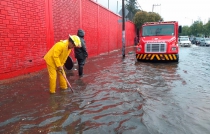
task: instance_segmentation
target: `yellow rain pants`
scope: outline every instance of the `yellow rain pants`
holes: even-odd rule
[[[62,41],[61,39],[61,41],[55,44],[47,53],[44,57],[45,61],[46,61],[49,75],[49,81],[50,93],[55,93],[56,88],[56,84],[57,74],[59,75],[60,84],[60,88],[65,89],[67,89],[67,84],[64,78],[60,72],[57,72],[57,68],[61,66],[63,67],[64,63],[66,62],[67,58],[69,55],[71,51],[71,49],[68,49],[68,44],[69,44],[68,40],[67,40]],[[63,70],[63,72],[65,76],[65,72]]]
[[[67,89],[67,84],[65,79],[62,74],[52,67],[48,65],[47,66],[47,67],[49,75],[49,87],[50,93],[55,93],[56,87],[57,74],[58,74],[60,87],[62,89]],[[63,70],[63,74],[65,75],[65,73]]]

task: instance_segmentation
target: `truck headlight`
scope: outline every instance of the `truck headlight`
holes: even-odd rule
[[[175,47],[170,48],[173,50],[171,51],[176,51],[178,49]]]
[[[137,52],[140,52],[141,50],[142,49],[138,47],[137,50]]]

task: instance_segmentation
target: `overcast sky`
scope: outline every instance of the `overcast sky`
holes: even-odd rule
[[[155,5],[153,11],[158,13],[163,17],[164,21],[178,21],[180,26],[181,24],[182,26],[186,25],[190,26],[192,23],[192,22],[200,19],[204,24],[208,22],[208,20],[210,17],[210,3],[209,5],[210,0],[201,0],[197,1],[189,0],[138,0],[138,2],[141,7],[144,11],[151,12],[153,7],[153,5]],[[119,11],[122,7],[122,0],[98,0],[93,0],[95,1],[114,12],[117,13],[117,9],[119,13]],[[108,2],[108,1],[109,1],[109,5]]]

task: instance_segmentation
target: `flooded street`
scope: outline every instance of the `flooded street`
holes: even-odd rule
[[[70,90],[62,91],[58,88],[55,95],[50,95],[48,89],[48,75],[46,70],[36,73],[10,80],[0,82],[0,133],[5,134],[36,134],[40,133],[59,134],[210,134],[210,47],[200,47],[194,46],[190,47],[180,47],[179,63],[160,63],[136,62],[134,47],[126,48],[126,57],[122,60],[121,50],[102,55],[88,59],[84,69],[85,76],[79,80],[77,70],[67,71],[67,77],[76,92],[72,94]]]

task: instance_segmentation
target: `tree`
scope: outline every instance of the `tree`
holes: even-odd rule
[[[182,33],[179,34],[179,36],[182,36],[191,35],[191,32],[189,26],[183,26],[182,29]]]
[[[197,21],[193,21],[195,22],[189,27],[187,26],[183,26],[182,29],[182,33],[180,35],[186,36],[184,35],[193,36],[191,35],[195,36],[204,37],[209,37],[210,35],[210,18],[209,21],[204,25],[203,23],[200,19],[199,17]]]
[[[145,11],[138,11],[135,15],[133,21],[136,26],[138,29],[146,22],[154,22],[163,21],[163,17],[162,19],[161,17],[158,13],[150,12],[149,13]]]
[[[138,11],[135,15],[133,21],[136,26],[138,29],[146,22],[147,22],[148,17],[148,13],[145,11]]]
[[[130,20],[132,21],[134,16],[138,10],[139,11],[141,10],[139,9],[138,8],[136,1],[137,0],[128,0],[127,5],[126,3],[125,7],[129,12],[127,16],[129,19]]]
[[[196,21],[192,24],[190,28],[191,30],[191,34],[197,36],[202,36],[204,33],[204,29],[202,21],[198,21],[200,20]]]
[[[204,26],[204,33],[205,37],[209,37],[210,35],[210,19]]]
[[[148,12],[148,17],[147,22],[153,22],[162,21],[163,20],[159,14],[154,12]]]

